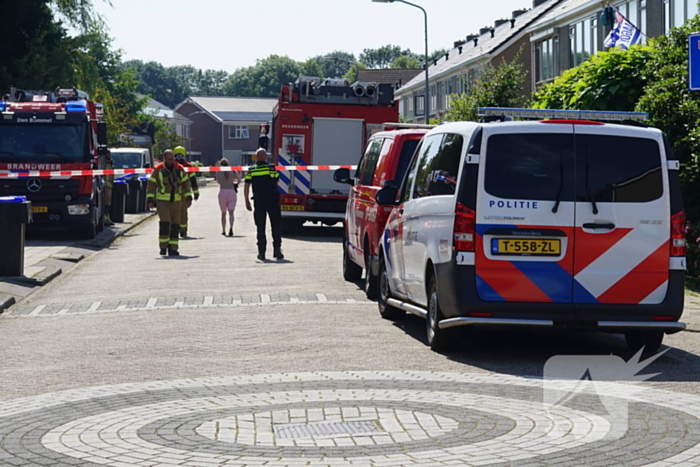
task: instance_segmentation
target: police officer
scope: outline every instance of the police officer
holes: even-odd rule
[[[281,215],[277,185],[279,176],[274,167],[267,163],[267,153],[265,149],[261,148],[256,151],[256,162],[249,170],[245,177],[244,195],[246,207],[249,211],[253,210],[249,198],[250,186],[252,185],[255,206],[254,215],[257,233],[258,259],[264,262],[267,242],[266,237],[266,219],[269,215],[272,232],[274,253],[274,257],[279,260],[284,258],[281,248]]]
[[[180,220],[180,236],[183,238],[187,237],[188,229],[188,210],[191,205],[191,202],[182,202]],[[186,161],[186,152],[185,148],[181,146],[177,146],[173,151],[175,154],[177,162],[184,167],[191,167],[191,164]],[[199,191],[198,189],[196,173],[192,172],[188,172],[186,173],[192,189],[191,197],[192,195],[195,201],[199,199]]]
[[[180,164],[176,162],[173,150],[166,150],[163,157],[163,162],[156,165],[149,179],[147,191],[148,209],[156,207],[159,218],[159,243],[161,255],[180,256],[178,251],[181,207],[183,202],[191,203],[190,186],[188,175]]]

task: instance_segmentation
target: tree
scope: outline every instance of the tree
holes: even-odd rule
[[[310,58],[308,60],[300,64],[301,74],[305,76],[316,76],[322,79],[324,78],[324,73],[323,68],[319,62],[316,59]]]
[[[61,23],[55,20],[47,1],[42,0],[4,1],[2,13],[5,20],[0,31],[0,94],[4,94],[12,86],[33,89],[53,89],[58,85],[70,86],[74,79],[74,72],[71,61],[72,51],[66,32]]]
[[[147,95],[171,108],[182,102],[187,95],[187,91],[171,70],[167,69],[158,62],[151,61],[145,63],[139,60],[131,60],[122,64],[123,68],[132,68],[138,81],[137,92]]]
[[[323,70],[323,76],[330,78],[337,78],[345,75],[356,60],[354,54],[335,50],[325,55],[313,57],[313,59],[319,63]],[[326,56],[340,59],[336,61],[331,61],[325,60]]]
[[[350,83],[355,83],[358,79],[359,70],[362,69],[367,69],[367,67],[363,64],[358,62],[353,65],[343,77],[343,78],[347,79]]]
[[[399,68],[403,69],[416,68],[421,68],[421,62],[415,56],[403,55],[394,59],[391,64],[391,68]]]
[[[223,87],[224,95],[235,97],[276,97],[279,93],[282,84],[296,81],[302,69],[298,63],[286,56],[272,55],[259,61],[253,66],[236,70],[230,77]]]
[[[652,47],[637,45],[628,50],[616,49],[596,54],[576,68],[569,69],[551,83],[539,90],[534,97],[534,108],[589,110],[603,110],[632,111],[643,94],[647,79],[648,63],[654,53]]]
[[[376,49],[364,49],[360,56],[359,61],[368,67],[373,69],[380,68],[387,68],[391,67],[393,61],[399,57],[404,56],[415,56],[409,49],[402,50],[399,46],[393,45],[386,45]]]
[[[96,23],[102,23],[101,18],[93,10],[92,0],[49,0],[48,2],[44,1],[41,3],[48,3],[54,6],[59,13],[66,18],[71,25],[78,27],[84,31],[89,30]],[[111,5],[110,0],[105,1]]]
[[[522,107],[524,99],[522,92],[523,86],[527,73],[519,62],[522,51],[522,47],[512,61],[508,62],[503,58],[496,65],[489,63],[484,65],[480,70],[479,77],[466,93],[459,95],[454,95],[451,101],[451,108],[445,115],[445,120],[466,121],[478,121],[478,107]]]

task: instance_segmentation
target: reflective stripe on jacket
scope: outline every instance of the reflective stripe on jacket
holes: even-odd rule
[[[180,164],[174,163],[173,170],[168,170],[163,163],[159,163],[154,169],[148,181],[147,194],[147,199],[155,199],[159,201],[168,201],[172,202],[181,201],[186,197],[190,197],[190,185],[188,173],[185,172]]]

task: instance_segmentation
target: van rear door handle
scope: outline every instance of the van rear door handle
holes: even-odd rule
[[[588,229],[605,229],[610,230],[615,228],[615,224],[613,223],[598,223],[592,222],[594,223],[585,223],[583,224],[583,228]]]

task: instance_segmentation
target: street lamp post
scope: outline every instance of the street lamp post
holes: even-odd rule
[[[426,10],[422,7],[404,0],[372,0],[373,2],[380,3],[387,3],[400,2],[420,9],[424,13],[425,27],[425,94],[424,98],[425,124],[429,123],[430,106],[429,89],[429,74],[428,69],[429,65],[428,44],[428,27],[427,14]]]

